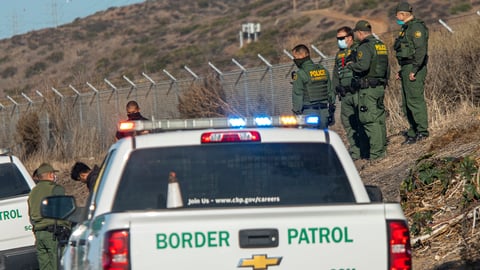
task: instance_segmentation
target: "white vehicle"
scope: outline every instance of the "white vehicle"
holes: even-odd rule
[[[30,191],[35,184],[28,172],[20,160],[16,156],[10,155],[8,151],[4,149],[0,149],[0,240],[0,269],[14,270],[23,269],[38,269],[38,263],[34,244],[35,240],[29,218],[27,199]]]
[[[62,259],[64,269],[245,269],[250,270],[273,269],[359,270],[411,269],[411,252],[408,226],[400,205],[396,203],[373,202],[373,197],[378,198],[378,189],[369,195],[340,137],[332,131],[316,129],[318,117],[291,116],[254,118],[139,121],[123,123],[137,131],[149,130],[150,134],[122,139],[111,147],[102,166],[88,211],[88,218],[74,230]],[[43,212],[50,212],[50,217],[63,218],[73,210],[73,197],[48,198]]]

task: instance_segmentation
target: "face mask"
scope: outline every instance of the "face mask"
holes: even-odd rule
[[[399,25],[403,25],[406,23],[404,21],[396,19],[398,20],[395,22]]]
[[[347,48],[347,44],[345,39],[341,39],[343,40],[337,40],[338,47],[341,49],[345,49]]]
[[[127,114],[128,118],[131,120],[136,120],[140,119],[140,112],[134,112],[136,113],[131,113]]]
[[[310,58],[308,56],[300,59],[295,59],[293,60],[297,67],[300,68],[301,68],[302,64]]]

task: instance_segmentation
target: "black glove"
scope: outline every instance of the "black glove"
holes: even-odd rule
[[[328,108],[329,112],[328,121],[328,126],[331,126],[335,124],[335,115],[336,105],[333,103],[329,103],[329,107]]]
[[[345,87],[341,85],[337,85],[335,89],[337,94],[342,97],[345,97],[346,93],[346,91]]]

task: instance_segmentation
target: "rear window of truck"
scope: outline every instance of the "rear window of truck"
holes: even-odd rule
[[[0,165],[0,185],[1,183],[0,192],[0,199],[12,197],[27,194],[31,191],[25,179],[22,174],[16,166],[12,163],[4,163]]]
[[[274,206],[307,205],[338,203],[351,203],[355,201],[348,179],[335,151],[331,145],[322,143],[232,143],[228,144],[200,145],[180,147],[138,149],[132,152],[123,172],[114,201],[113,211],[123,211],[167,208],[168,182],[170,172],[175,172],[180,188],[183,208],[200,208]]]

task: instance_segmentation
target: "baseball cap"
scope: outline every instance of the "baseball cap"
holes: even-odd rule
[[[70,175],[72,180],[79,181],[80,179],[80,174],[83,173],[87,172],[91,170],[87,165],[81,162],[76,162],[72,168],[71,171],[71,175]]]
[[[53,172],[58,172],[58,170],[55,170],[50,164],[46,163],[42,163],[38,168],[36,171],[38,176],[39,175],[46,173]]]
[[[398,4],[396,8],[396,12],[404,11],[405,12],[412,12],[413,9],[411,5],[407,2],[402,2]]]
[[[371,26],[369,22],[365,20],[361,20],[357,22],[353,31],[372,31]]]

